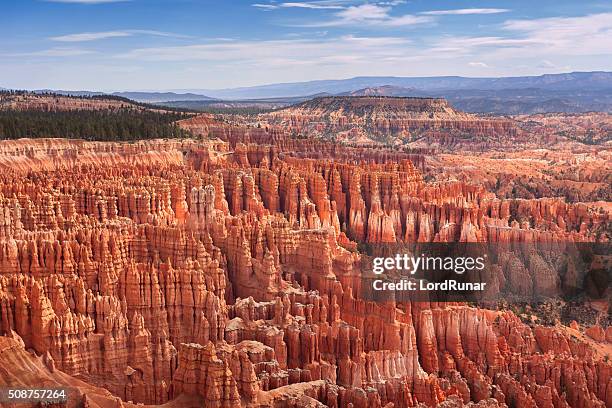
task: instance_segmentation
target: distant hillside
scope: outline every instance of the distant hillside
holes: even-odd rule
[[[115,110],[128,108],[141,110],[146,108],[133,101],[120,97],[110,96],[104,97],[96,95],[92,96],[74,96],[46,93],[18,92],[12,92],[2,91],[0,94],[0,110],[8,110],[23,111],[28,110],[51,111],[94,110]]]
[[[409,88],[390,85],[384,85],[382,86],[372,87],[368,87],[361,89],[348,92],[344,92],[338,95],[343,96],[379,96],[402,97],[411,97],[428,96],[425,92],[418,90],[414,88]]]
[[[608,112],[612,111],[612,89],[548,90],[536,88],[489,90],[456,90],[426,91],[410,88],[387,85],[378,87],[370,87],[346,93],[344,95],[360,96],[431,97],[442,97],[448,100],[453,106],[464,111],[476,113],[507,114],[530,114],[555,112],[578,113],[595,111]]]
[[[184,112],[136,102],[120,96],[108,95],[73,96],[48,93],[36,93],[21,91],[6,91],[0,91],[0,139],[36,138],[57,137],[97,140],[123,141],[158,138],[177,138],[190,137],[191,133],[179,127],[175,122],[191,116]]]
[[[125,97],[141,103],[150,103],[179,108],[204,111],[219,110],[262,110],[277,109],[322,95],[353,96],[440,97],[446,99],[454,106],[466,112],[500,114],[530,114],[556,112],[571,113],[580,113],[593,111],[612,112],[612,72],[574,72],[570,73],[517,77],[487,78],[471,78],[456,76],[428,77],[358,77],[347,79],[272,84],[259,86],[212,90],[208,89],[187,89],[162,92],[132,92],[124,91],[108,94],[90,91],[42,90],[33,92],[42,93],[49,92],[73,96],[110,96]]]
[[[216,90],[181,90],[181,92],[201,93],[218,99],[254,99],[278,97],[291,97],[309,95],[320,93],[341,94],[371,87],[378,87],[388,85],[424,91],[459,90],[493,90],[537,88],[547,90],[567,91],[612,89],[612,72],[573,72],[558,74],[548,74],[536,76],[489,78],[472,78],[456,76],[426,77],[360,77],[338,80],[323,80],[303,82],[271,84],[267,85]]]
[[[299,97],[269,98],[242,100],[219,100],[215,99],[199,100],[180,100],[164,102],[160,102],[159,105],[164,106],[191,110],[213,112],[227,112],[232,111],[237,113],[241,111],[245,113],[277,109],[282,108],[319,97],[333,95],[327,94],[318,94]]]
[[[599,101],[595,100],[583,101],[572,98],[549,98],[544,97],[533,100],[523,99],[513,99],[500,97],[494,98],[474,98],[448,97],[449,101],[456,107],[469,112],[480,113],[501,114],[505,115],[526,114],[549,113],[574,113],[597,112],[612,112],[612,98],[608,97],[606,101]]]
[[[112,95],[124,97],[140,102],[151,103],[159,103],[173,101],[211,101],[215,99],[203,95],[191,93],[183,93],[183,94],[171,92],[114,92]]]
[[[522,123],[522,127],[527,130],[530,134],[542,134],[559,136],[564,139],[576,141],[588,145],[603,145],[612,146],[612,114],[596,112],[581,114],[560,114],[552,113],[528,115],[520,115],[513,117]],[[612,172],[609,177],[612,178]]]
[[[157,103],[173,101],[192,101],[215,100],[205,95],[190,93],[160,92],[138,92],[124,91],[108,93],[95,91],[77,90],[78,91],[67,90],[45,89],[38,89],[31,91],[26,91],[36,94],[46,94],[50,93],[60,95],[80,97],[105,96],[113,96],[126,98],[135,101],[145,103]],[[0,91],[7,90],[9,89],[0,87]]]
[[[13,110],[64,111],[87,110],[117,110],[124,109],[158,111],[176,111],[177,109],[161,107],[140,102],[129,99],[122,96],[112,95],[72,95],[52,93],[40,93],[24,91],[6,91],[0,91],[0,110]]]

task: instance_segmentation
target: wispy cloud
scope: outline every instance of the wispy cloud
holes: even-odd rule
[[[498,52],[505,49],[515,49],[530,46],[543,46],[534,39],[526,38],[509,38],[493,36],[489,37],[469,37],[459,36],[455,37],[445,36],[435,40],[430,48],[424,50],[431,55],[444,55],[449,58],[457,58],[463,56],[471,56],[474,58],[491,57],[492,53]]]
[[[388,13],[391,7],[384,7],[373,4],[363,4],[365,5],[353,6],[349,7],[338,13],[337,16],[343,20],[350,21],[354,21],[377,20],[388,18]]]
[[[166,37],[174,37],[187,38],[187,36],[171,33],[152,30],[123,30],[121,31],[89,32],[69,34],[60,36],[50,37],[50,40],[62,42],[80,42],[93,41],[113,38],[128,37],[135,35],[146,35]]]
[[[92,41],[112,38],[123,37],[127,37],[131,35],[130,33],[123,31],[108,31],[106,32],[94,32],[78,33],[59,36],[49,38],[50,40],[64,42],[77,42]]]
[[[76,48],[71,48],[55,47],[50,49],[19,53],[2,54],[6,57],[68,57],[86,55],[95,53],[94,51]]]
[[[493,14],[510,12],[511,10],[507,9],[497,8],[465,8],[463,9],[439,10],[437,10],[422,12],[419,14],[428,15],[460,15],[483,14]]]
[[[364,26],[391,27],[410,26],[420,24],[430,23],[434,21],[433,17],[425,16],[419,16],[408,14],[395,16],[390,14],[392,7],[369,3],[360,5],[347,7],[334,14],[334,19],[302,24],[298,26],[307,27],[323,27],[346,26]]]
[[[364,37],[347,35],[332,38],[253,41],[215,42],[183,46],[177,46],[146,48],[135,49],[117,56],[117,58],[153,61],[207,61],[213,63],[248,65],[283,67],[294,65],[317,65],[334,62],[345,61],[357,61],[364,62],[382,58],[404,56],[412,42],[404,38],[396,37]]]
[[[293,2],[271,3],[258,3],[252,4],[252,6],[266,10],[273,10],[283,8],[295,8],[312,9],[325,10],[327,9],[332,10],[336,10],[345,8],[344,3],[347,3],[347,1],[336,1],[324,0],[322,1],[313,1]]]
[[[380,23],[384,26],[394,27],[407,26],[431,23],[436,20],[426,17],[420,16],[416,16],[407,14],[402,16],[392,17],[373,23],[376,24]]]
[[[540,10],[514,12],[504,8],[462,8],[455,6],[419,8],[422,12],[412,10],[413,1],[403,8],[401,0],[251,0],[243,11],[259,18],[254,32],[252,26],[229,26],[237,38],[222,38],[225,30],[212,31],[205,37],[189,37],[160,31],[139,29],[153,26],[120,25],[121,7],[108,6],[117,15],[107,21],[105,26],[84,29],[62,28],[51,19],[45,24],[45,37],[28,42],[16,38],[8,43],[0,56],[0,77],[15,81],[62,81],[66,84],[102,84],[119,87],[156,86],[161,82],[188,87],[196,83],[214,87],[313,79],[370,75],[472,75],[476,72],[491,75],[512,75],[533,74],[564,70],[568,66],[578,70],[609,69],[612,52],[612,12],[569,17],[541,17]],[[447,20],[464,19],[476,23],[476,15],[503,17],[502,21],[482,26],[475,32],[470,24],[446,25],[439,30],[430,30],[428,25]],[[199,26],[190,27],[181,19],[168,25],[170,31],[199,32]],[[89,4],[112,3],[119,0],[37,0]],[[73,5],[68,10],[93,9],[98,7]],[[107,67],[135,74],[118,75]],[[134,6],[146,5],[146,1],[131,1]],[[68,21],[66,27],[70,27],[71,14],[66,14]],[[169,40],[170,36],[189,40]]]
[[[237,40],[233,41],[206,40],[192,45],[139,48],[114,56],[123,60],[188,62],[199,61],[218,66],[264,66],[273,69],[284,69],[293,66],[313,66],[331,64],[338,66],[366,66],[375,62],[380,65],[411,61],[455,60],[474,68],[492,68],[491,62],[497,60],[511,61],[517,58],[537,58],[536,65],[544,58],[555,61],[566,55],[610,54],[612,50],[608,38],[612,37],[612,13],[579,17],[507,21],[500,26],[497,35],[471,37],[446,35],[415,42],[401,36],[365,36],[347,35],[316,37],[293,36],[287,39],[252,41]],[[422,16],[407,15],[391,16],[388,8],[372,4],[366,4],[359,6],[350,6],[334,14],[336,20],[323,22],[317,25],[344,24],[386,26],[423,23]]]
[[[534,19],[508,20],[501,25],[501,35],[472,37],[466,36],[444,36],[436,39],[424,52],[431,55],[443,54],[449,57],[459,58],[463,56],[472,58],[476,61],[484,62],[496,60],[528,59],[535,58],[534,65],[540,68],[548,68],[539,63],[543,57],[552,60],[562,60],[570,57],[585,56],[598,56],[612,55],[612,44],[609,40],[612,36],[612,13],[601,13],[577,17],[561,17]]]
[[[550,69],[554,69],[558,67],[555,64],[548,60],[544,59],[538,65],[539,68]]]
[[[255,3],[251,6],[265,10],[274,10],[279,8],[279,6],[278,5],[268,4]]]
[[[599,13],[576,17],[560,17],[533,19],[511,20],[505,22],[503,28],[516,34],[532,44],[541,44],[545,46],[522,51],[529,51],[538,55],[542,54],[577,55],[612,55],[612,43],[610,39],[612,35],[612,13]]]
[[[342,9],[343,6],[336,4],[330,4],[327,2],[287,2],[279,4],[280,7],[289,8],[296,8],[317,9]]]
[[[256,3],[251,5],[253,6],[268,11],[286,8],[297,8],[327,10],[336,10],[331,19],[297,24],[290,24],[290,26],[301,27],[324,27],[357,26],[396,27],[407,26],[434,22],[433,17],[421,15],[413,15],[409,14],[399,15],[393,15],[391,12],[394,7],[404,3],[404,0],[395,0],[372,2],[367,2],[359,0],[321,0],[317,1],[290,2],[274,3]]]
[[[468,65],[472,67],[484,68],[488,68],[489,66],[489,65],[483,62],[469,62]]]

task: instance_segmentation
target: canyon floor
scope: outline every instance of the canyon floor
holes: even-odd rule
[[[360,267],[365,244],[450,242],[541,245],[563,249],[577,243],[608,245],[612,235],[610,114],[485,117],[456,111],[442,99],[346,97],[324,98],[252,117],[203,114],[177,122],[195,138],[143,140],[125,143],[48,138],[0,141],[0,388],[68,388],[71,398],[57,406],[76,407],[420,407],[612,407],[612,329],[609,314],[610,288],[597,299],[575,304],[553,296],[560,287],[582,285],[573,265],[563,264],[561,275],[553,265],[558,259],[533,253],[499,258],[490,273],[497,290],[531,295],[550,292],[550,299],[539,304],[412,301],[375,302],[361,295],[365,284]],[[68,100],[61,109],[107,109],[106,103]],[[587,261],[609,277],[610,253]],[[3,408],[33,405],[3,402]]]

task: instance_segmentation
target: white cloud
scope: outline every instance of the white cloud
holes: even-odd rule
[[[474,67],[484,68],[488,68],[490,66],[483,62],[469,62],[468,65]]]
[[[191,38],[191,36],[180,34],[170,32],[166,32],[154,30],[144,30],[136,29],[134,30],[126,30],[130,33],[135,34],[139,34],[157,36],[163,37],[184,38]]]
[[[506,49],[516,49],[528,46],[543,46],[537,40],[526,38],[508,38],[492,36],[490,37],[442,37],[435,40],[432,47],[428,48],[426,51],[432,54],[444,54],[449,57],[467,56],[472,55],[476,58],[490,56],[491,53]]]
[[[343,6],[332,4],[325,4],[325,2],[286,2],[280,4],[280,7],[289,8],[295,8],[318,9],[342,9]]]
[[[68,57],[86,55],[95,53],[94,51],[75,48],[70,48],[56,47],[50,49],[37,51],[18,53],[8,54],[4,54],[4,56],[11,57]]]
[[[252,6],[266,10],[273,10],[281,8],[292,8],[315,9],[319,9],[323,10],[327,9],[334,10],[345,9],[344,3],[347,1],[322,0],[320,1],[311,1],[295,2],[269,3],[270,4],[258,3],[252,4]]]
[[[280,7],[277,5],[256,3],[251,5],[254,7],[259,8],[265,10],[272,10],[277,9]]]
[[[533,45],[538,44],[538,41],[534,39],[524,38],[515,38],[493,37],[456,37],[448,40],[448,42],[444,41],[449,46],[455,46],[468,48],[473,47],[513,47],[527,45]]]
[[[512,11],[508,9],[494,8],[466,8],[464,9],[438,10],[428,11],[420,13],[426,15],[461,15],[484,14],[492,14],[503,13]]]
[[[554,71],[558,72],[563,71],[567,72],[572,70],[571,65],[565,64],[566,63],[559,65],[549,60],[545,59],[542,59],[536,66],[536,67],[545,71],[550,72],[551,70]]]
[[[340,29],[314,34],[317,29],[301,30],[272,39],[254,40],[211,38],[200,38],[175,44],[155,42],[129,51],[120,51],[102,47],[95,52],[75,47],[95,44],[91,41],[141,35],[180,36],[151,30],[117,29],[99,32],[65,33],[52,38],[58,47],[43,50],[16,48],[22,54],[4,54],[6,63],[0,65],[0,77],[7,81],[43,84],[51,79],[55,86],[92,86],[139,87],[153,87],[161,81],[168,86],[180,87],[207,86],[211,87],[253,85],[268,82],[290,82],[302,79],[319,79],[369,75],[417,76],[428,75],[472,75],[476,72],[485,72],[489,75],[521,75],[574,70],[609,70],[612,51],[612,12],[580,16],[530,19],[508,19],[499,25],[483,27],[480,35],[474,36],[469,28],[463,31],[448,30],[451,34],[442,34],[437,30],[412,31],[409,40],[403,34],[384,35],[383,28],[408,27],[440,20],[441,14],[402,14],[392,1],[337,1],[321,2],[306,1],[300,2],[322,6],[344,7],[302,13],[299,6],[288,6],[284,10],[292,10],[301,16],[310,15],[314,20],[308,27],[334,26]],[[104,63],[135,74],[118,75],[100,67]],[[263,5],[281,8],[280,1]],[[342,35],[353,31],[362,35]]]
[[[166,37],[174,37],[187,38],[187,36],[171,33],[152,30],[124,30],[120,31],[90,32],[69,34],[60,36],[50,37],[50,40],[62,42],[80,42],[93,41],[112,38],[128,37],[139,34]]]
[[[360,46],[375,47],[381,47],[381,48],[393,46],[404,46],[412,42],[406,38],[396,37],[361,37],[350,35],[346,35],[341,37],[340,36],[340,41],[352,44],[359,44]]]
[[[351,6],[340,12],[336,15],[342,20],[349,21],[354,21],[356,22],[370,20],[378,20],[387,18],[390,7],[384,7],[373,4],[366,4],[358,6]]]
[[[612,13],[602,13],[576,17],[561,17],[525,20],[508,20],[500,26],[507,36],[484,36],[478,37],[456,36],[445,36],[435,39],[431,47],[423,50],[424,53],[432,55],[444,55],[455,58],[466,57],[473,61],[480,61],[501,60],[507,61],[519,59],[526,61],[531,60],[532,67],[543,69],[552,69],[552,67],[546,67],[541,62],[543,58],[552,61],[563,61],[573,57],[603,57],[612,55],[612,44],[609,39],[612,38]]]
[[[406,26],[429,23],[433,22],[434,20],[428,17],[409,15],[404,15],[397,17],[392,17],[381,21],[380,23],[385,26],[393,27]]]
[[[90,32],[70,34],[61,36],[51,37],[49,38],[54,41],[65,42],[78,42],[91,41],[112,38],[123,37],[127,37],[131,35],[130,33],[123,31],[109,31],[105,32]]]
[[[558,67],[555,64],[548,60],[544,59],[538,65],[538,67],[543,68],[553,69]]]
[[[253,41],[213,42],[192,45],[145,48],[135,49],[115,57],[120,59],[181,62],[188,61],[206,61],[216,64],[220,63],[259,66],[273,66],[277,68],[298,64],[316,65],[323,61],[354,61],[358,60],[365,63],[374,59],[405,56],[412,43],[405,38],[395,37],[361,37],[349,35],[339,37],[331,38]]]
[[[215,66],[250,67],[265,67],[272,70],[280,70],[296,66],[321,66],[333,63],[338,70],[354,71],[359,67],[371,67],[371,72],[378,74],[374,67],[389,71],[405,62],[420,61],[424,64],[446,66],[452,61],[455,70],[461,63],[466,68],[492,69],[490,62],[500,60],[506,61],[505,67],[515,66],[512,61],[531,62],[533,69],[548,69],[540,63],[544,58],[550,61],[562,61],[566,55],[587,55],[598,52],[610,54],[611,15],[609,19],[597,15],[585,17],[508,21],[500,27],[507,35],[469,37],[465,36],[440,36],[416,42],[400,36],[361,36],[349,35],[329,37],[293,37],[280,40],[245,41],[241,40],[226,42],[212,39],[191,45],[143,48],[135,49],[116,56],[120,59],[134,61],[184,62],[197,61]],[[352,6],[334,14],[342,23],[369,26],[422,23],[421,19],[414,22],[414,15],[391,16],[387,7],[369,4],[360,6]],[[493,73],[505,68],[497,66]]]
[[[525,20],[510,20],[504,23],[503,28],[518,35],[534,44],[540,44],[540,47],[523,48],[523,51],[532,55],[550,54],[563,55],[612,55],[612,41],[612,13],[601,13],[575,17],[559,17]]]
[[[427,23],[434,21],[432,17],[406,14],[397,16],[390,14],[393,7],[405,3],[405,0],[394,0],[360,4],[363,1],[347,0],[322,0],[318,1],[269,3],[268,4],[256,3],[251,5],[267,11],[283,8],[298,8],[313,9],[338,10],[334,15],[334,19],[302,24],[293,24],[290,26],[303,27],[325,27],[348,26],[361,26],[366,25],[380,27],[393,27],[408,26]]]
[[[407,14],[406,15],[394,16],[390,14],[391,7],[368,3],[356,6],[349,6],[340,11],[335,14],[336,19],[305,24],[299,26],[308,27],[323,27],[346,26],[363,26],[365,25],[377,27],[391,27],[410,26],[420,24],[430,23],[434,21],[432,17],[426,16],[418,16]]]

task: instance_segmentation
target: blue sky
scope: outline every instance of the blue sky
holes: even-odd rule
[[[591,1],[536,0],[484,1],[383,0],[379,1],[339,0],[294,1],[110,0],[0,0],[0,87],[106,90],[211,89],[319,79],[337,79],[358,76],[426,76],[449,75],[478,76],[511,76],[576,71],[612,70],[612,3],[603,0]]]

